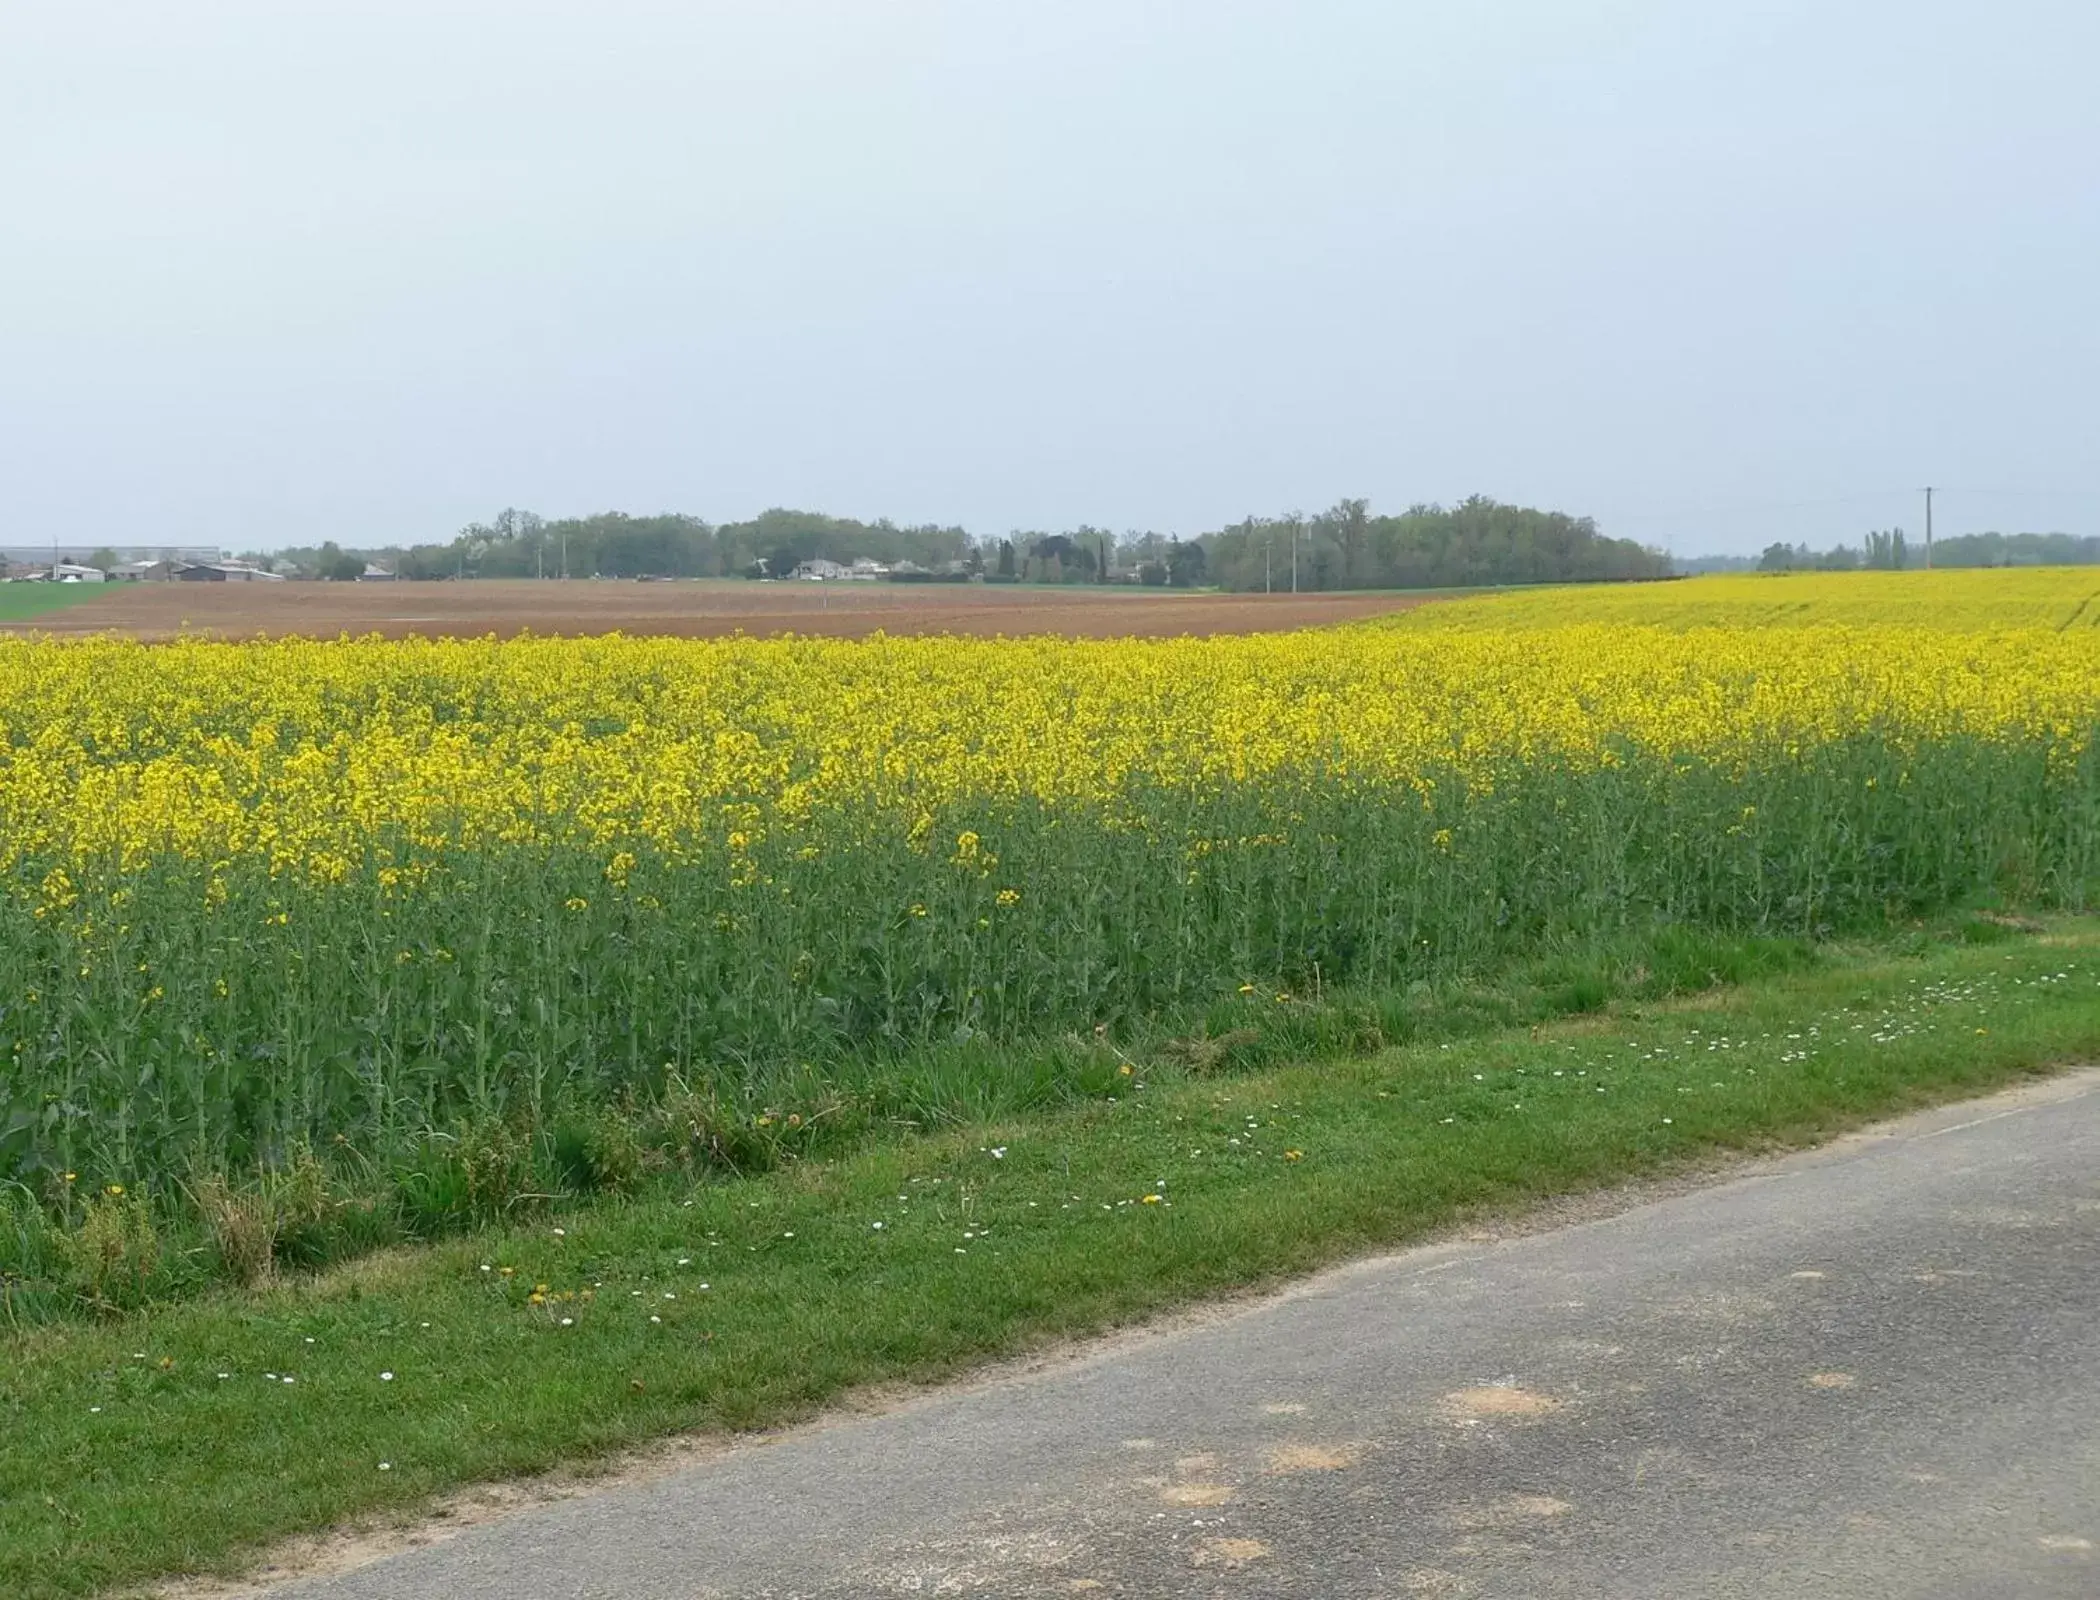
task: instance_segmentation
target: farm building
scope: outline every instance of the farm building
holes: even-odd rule
[[[890,577],[893,573],[890,566],[866,557],[857,558],[849,565],[818,556],[802,562],[795,567],[791,575],[794,579],[829,581],[876,581]]]
[[[174,575],[178,581],[193,582],[284,582],[283,575],[265,571],[249,563],[234,561],[222,561],[209,563],[196,563],[178,568]]]

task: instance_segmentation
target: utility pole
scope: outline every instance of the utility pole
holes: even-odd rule
[[[1295,595],[1298,591],[1298,544],[1299,528],[1298,521],[1294,517],[1291,532],[1291,592]]]
[[[1925,566],[1928,571],[1932,568],[1933,531],[1933,503],[1934,487],[1927,486],[1923,489],[1925,508]]]

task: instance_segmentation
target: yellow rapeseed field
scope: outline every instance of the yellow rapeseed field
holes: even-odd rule
[[[1815,934],[1965,901],[2084,904],[2100,874],[2100,642],[2087,575],[2025,572],[1821,576],[1539,591],[1423,609],[1395,624],[1268,636],[1147,641],[902,639],[0,643],[0,1179],[86,1171],[107,1182],[275,1165],[297,1150],[340,1148],[412,1167],[461,1122],[528,1129],[693,1082],[756,1115],[821,1083],[964,1059],[995,1075],[1015,1044],[1102,1036],[1244,1003],[1244,995],[1404,995],[1410,983],[1664,926]]]
[[[1106,815],[1128,807],[1132,790],[1207,790],[1289,779],[1378,792],[1455,778],[1483,787],[1547,758],[1578,769],[1643,757],[1732,765],[1868,734],[1901,749],[1955,736],[2046,745],[2060,761],[2083,751],[2100,707],[2100,631],[1951,632],[1915,627],[1657,628],[1582,622],[1541,628],[1488,626],[1495,610],[1646,601],[1667,611],[1684,590],[1658,587],[1560,599],[1552,592],[1451,610],[1464,624],[1168,641],[987,640],[983,639],[254,643],[0,642],[0,864],[263,857],[275,868],[341,878],[376,851],[394,866],[449,849],[548,843],[693,854],[763,830],[918,822],[960,807],[1026,798]]]
[[[1399,619],[1403,627],[1508,629],[1588,623],[1678,628],[1735,627],[1762,628],[1829,625],[1918,627],[1936,631],[1989,632],[2012,629],[2100,630],[2100,567],[1991,570],[1966,569],[1890,572],[1812,572],[1714,575],[1656,583],[1538,589],[1425,608]]]

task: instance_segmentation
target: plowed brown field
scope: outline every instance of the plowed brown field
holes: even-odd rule
[[[88,601],[11,626],[7,631],[74,636],[114,631],[153,641],[183,635],[328,637],[377,633],[389,636],[584,635],[617,632],[691,637],[796,633],[854,636],[872,633],[1054,634],[1079,637],[1160,636],[1268,631],[1347,621],[1409,608],[1428,597],[1393,593],[1234,595],[1125,589],[839,583],[468,581],[421,583],[123,583]]]

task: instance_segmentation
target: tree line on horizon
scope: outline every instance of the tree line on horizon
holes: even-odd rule
[[[1927,558],[1922,544],[1909,541],[1902,528],[1867,533],[1858,547],[1840,543],[1823,551],[1806,544],[1772,543],[1757,557],[1703,557],[1681,563],[1685,572],[1905,570],[1924,568]],[[2100,564],[2100,536],[2078,536],[2062,532],[2009,534],[1992,531],[1936,538],[1931,548],[1931,566],[1952,569],[2028,566],[2075,566]]]
[[[1672,572],[1666,553],[1602,534],[1591,518],[1506,504],[1482,495],[1449,506],[1421,503],[1395,515],[1372,515],[1366,500],[1350,498],[1313,517],[1251,518],[1205,538],[1212,580],[1231,590],[1424,589],[1663,578]]]
[[[487,521],[470,523],[447,542],[346,549],[332,544],[274,552],[276,560],[317,577],[356,577],[369,559],[387,565],[403,579],[604,577],[619,578],[682,578],[786,576],[798,563],[820,557],[847,563],[863,557],[889,564],[908,560],[933,571],[968,554],[974,544],[961,527],[900,526],[885,519],[872,523],[776,508],[748,521],[716,525],[682,512],[637,516],[617,511],[553,520],[510,507]]]
[[[1419,503],[1396,515],[1372,515],[1365,499],[1343,500],[1325,512],[1257,518],[1189,539],[1130,529],[1120,533],[1087,525],[1064,531],[1016,530],[1000,538],[976,538],[960,526],[903,525],[776,508],[746,521],[716,524],[680,512],[636,517],[619,511],[553,521],[515,508],[467,526],[448,542],[347,548],[332,543],[273,552],[274,562],[313,577],[351,579],[377,561],[406,579],[598,576],[613,578],[785,578],[804,562],[871,560],[926,580],[1055,583],[1130,583],[1179,588],[1214,586],[1234,591],[1440,588],[1664,577],[1671,572],[1666,554],[1601,534],[1592,519],[1473,497],[1451,506]]]

